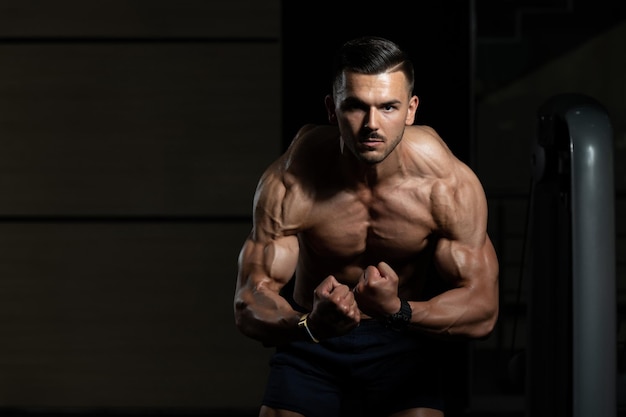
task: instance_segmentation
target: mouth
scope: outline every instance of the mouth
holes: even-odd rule
[[[380,139],[375,139],[369,138],[362,141],[361,142],[361,146],[367,149],[375,149],[383,145],[384,141]]]
[[[372,135],[362,138],[360,142],[364,144],[379,143],[384,142],[384,139],[377,135]]]
[[[368,138],[361,141],[360,142],[360,147],[365,151],[371,151],[375,150],[383,144],[383,140],[379,139],[376,139]]]

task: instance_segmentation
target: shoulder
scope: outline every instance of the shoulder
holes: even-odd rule
[[[408,159],[419,176],[424,177],[439,178],[437,179],[453,178],[456,171],[464,165],[451,151],[445,142],[437,132],[432,127],[421,125],[413,125],[407,127],[403,140],[405,152]]]
[[[283,154],[270,165],[261,178],[261,184],[276,181],[282,182],[286,186],[293,186],[308,181],[317,171],[320,163],[326,160],[333,154],[332,149],[339,149],[339,132],[336,127],[330,126],[308,124],[300,128]]]
[[[455,156],[434,129],[424,126],[416,126],[408,129],[407,144],[411,155],[422,177],[431,179],[430,198],[433,218],[438,225],[440,232],[449,237],[464,238],[481,236],[486,226],[487,205],[483,187],[478,177],[469,166]]]
[[[326,186],[327,177],[331,175],[332,167],[337,167],[337,162],[340,155],[340,136],[338,128],[334,126],[316,125],[306,125],[297,133],[287,149],[280,159],[279,166],[286,180],[295,185],[306,188],[307,194],[312,195],[318,190]]]
[[[273,240],[294,234],[299,231],[299,220],[306,211],[305,193],[302,192],[302,188],[294,176],[284,169],[285,165],[282,156],[270,166],[262,175],[255,190],[253,202],[253,239],[259,241]]]
[[[300,128],[294,137],[286,152],[287,155],[292,157],[296,156],[300,156],[305,152],[317,151],[318,152],[327,150],[328,147],[337,146],[339,135],[339,131],[336,126],[307,124]]]
[[[319,164],[320,158],[327,153],[326,149],[338,140],[332,140],[338,137],[336,128],[312,125],[306,125],[299,130],[285,152],[270,165],[262,175],[257,185],[254,198],[254,211],[255,231],[262,233],[267,233],[272,239],[297,233],[303,227],[303,222],[314,201],[314,191],[311,185],[311,180]]]

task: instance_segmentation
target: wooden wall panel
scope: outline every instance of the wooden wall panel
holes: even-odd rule
[[[235,283],[237,253],[251,226],[245,223],[220,224],[200,223],[74,223],[70,224],[28,223],[0,224],[0,361],[0,404],[5,407],[60,407],[135,408],[140,407],[195,408],[256,407],[264,382],[268,350],[239,334],[234,327],[232,300]]]
[[[253,193],[260,174],[282,149],[280,0],[109,0],[102,2],[75,0],[0,0],[0,309],[0,414],[15,409],[25,416],[33,411],[96,409],[139,414],[161,409],[256,410],[263,389],[270,350],[236,332],[232,307],[238,251],[250,228]]]
[[[280,114],[280,47],[278,43],[243,43],[144,44],[140,43],[69,43],[0,44],[0,193],[3,197],[0,215],[61,215],[79,213],[83,215],[132,214],[184,215],[249,214],[254,188],[259,175],[281,149]]]
[[[0,0],[0,37],[100,37],[149,38],[187,37],[276,38],[280,31],[280,0],[224,0],[220,1],[192,0],[118,0],[96,1],[72,0]]]

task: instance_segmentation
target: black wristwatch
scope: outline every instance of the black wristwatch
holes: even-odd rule
[[[408,302],[408,301],[401,299],[401,306],[399,311],[391,315],[386,318],[386,326],[391,329],[400,331],[404,329],[410,323],[412,315],[412,310]]]

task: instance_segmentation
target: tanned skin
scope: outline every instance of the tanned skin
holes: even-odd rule
[[[301,316],[279,292],[295,276],[293,299],[310,313],[308,322],[312,333],[320,339],[346,334],[366,318],[383,318],[400,310],[400,298],[408,299],[413,312],[409,328],[439,337],[483,338],[492,332],[498,316],[498,261],[487,231],[487,203],[482,186],[473,172],[455,156],[431,127],[413,125],[419,99],[411,92],[404,74],[394,70],[374,75],[343,72],[343,89],[325,101],[331,126],[304,126],[287,151],[267,169],[260,181],[255,195],[253,228],[241,251],[234,303],[236,324],[242,333],[270,347],[298,340],[308,340],[308,336],[297,324]],[[425,299],[426,270],[433,263],[447,290]],[[441,410],[417,408],[394,413],[392,417],[442,417]],[[302,416],[297,413],[262,406],[260,417]]]

